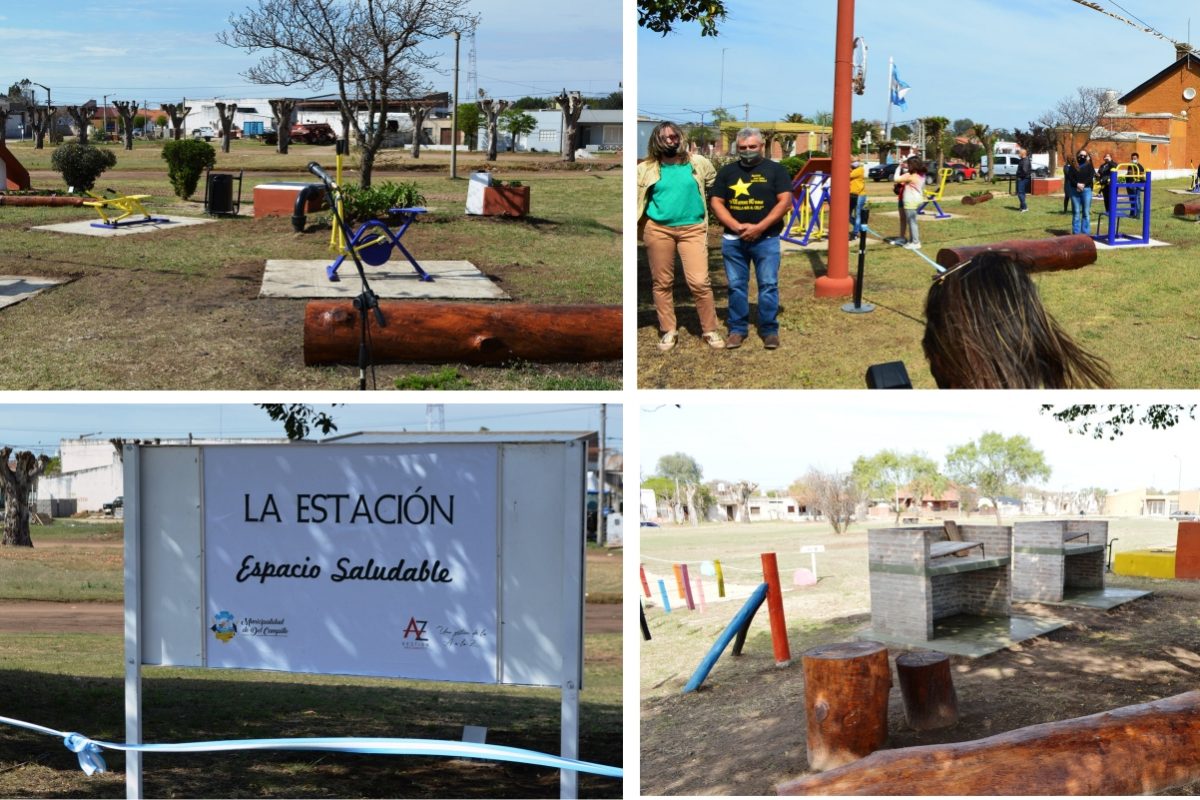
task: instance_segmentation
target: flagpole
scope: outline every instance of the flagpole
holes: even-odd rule
[[[835,64],[831,153],[831,182],[835,188],[830,199],[829,227],[826,274],[815,279],[814,293],[816,297],[847,297],[854,293],[854,279],[849,276],[849,197],[844,188],[849,185],[852,129],[852,77],[854,14],[855,0],[838,0],[835,46]]]
[[[894,65],[893,58],[889,57],[888,75],[887,108],[884,135],[885,141],[890,141],[891,137],[892,103],[892,96],[894,89]]]

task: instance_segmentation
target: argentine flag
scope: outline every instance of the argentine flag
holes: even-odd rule
[[[890,93],[891,103],[899,107],[903,110],[906,110],[906,102],[905,98],[909,90],[909,85],[898,77],[898,70],[893,62],[892,67]]]

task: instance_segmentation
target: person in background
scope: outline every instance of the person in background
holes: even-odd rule
[[[1021,147],[1018,152],[1019,156],[1016,172],[1016,191],[1019,202],[1019,212],[1027,212],[1026,196],[1029,190],[1032,173],[1032,165],[1026,149]]]
[[[849,235],[849,239],[856,239],[860,236],[862,211],[866,204],[867,199],[865,179],[865,166],[861,160],[855,158],[851,163],[850,182],[849,186],[851,231]]]
[[[1075,163],[1068,165],[1064,180],[1064,186],[1069,187],[1072,212],[1072,234],[1090,233],[1090,204],[1092,196],[1092,186],[1096,174],[1087,151],[1082,149],[1077,153]]]
[[[1130,166],[1125,178],[1127,182],[1140,182],[1145,180],[1145,168],[1140,164],[1138,153],[1133,152],[1130,157]],[[1126,191],[1130,198],[1131,206],[1131,216],[1135,218],[1140,218],[1140,206],[1141,190],[1137,188],[1127,188]]]
[[[773,350],[781,346],[777,316],[779,304],[778,275],[781,256],[779,237],[784,225],[783,217],[791,209],[792,181],[788,171],[781,165],[765,158],[764,139],[758,128],[743,128],[736,137],[738,159],[718,171],[711,193],[710,201],[714,215],[723,225],[722,251],[729,288],[728,331],[726,347],[737,348],[745,341],[749,330],[749,273],[753,265],[758,289],[758,330],[765,349]]]
[[[900,188],[900,200],[908,230],[908,242],[902,246],[908,249],[921,250],[919,229],[917,223],[917,211],[924,199],[923,193],[927,171],[925,166],[921,159],[912,155],[906,162],[906,173],[897,178],[896,183]]]
[[[685,150],[681,128],[670,122],[662,122],[655,127],[649,136],[648,157],[637,165],[639,226],[652,278],[652,293],[661,334],[658,348],[665,353],[676,346],[678,335],[673,295],[676,255],[682,264],[684,277],[695,303],[701,326],[701,338],[710,348],[723,349],[708,268],[708,216],[706,195],[715,178],[715,171],[709,160]]]
[[[897,205],[899,220],[899,234],[897,238],[893,243],[897,245],[903,245],[907,243],[909,234],[906,214],[904,209],[903,188],[899,183],[899,178],[906,173],[907,160],[902,160],[897,163],[897,168],[894,175],[894,185],[893,189],[897,197]]]
[[[1117,167],[1111,153],[1105,153],[1101,164],[1097,171],[1098,182],[1102,192],[1102,196],[1106,215],[1111,213],[1110,205],[1109,188],[1112,178],[1112,172]]]
[[[1111,388],[1113,383],[1107,362],[1078,346],[1047,312],[1028,273],[1029,263],[1005,251],[986,251],[936,276],[927,296],[925,312],[926,324],[922,345],[938,388],[1024,389]]]

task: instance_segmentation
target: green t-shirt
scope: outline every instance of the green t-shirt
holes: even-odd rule
[[[646,214],[649,218],[662,225],[669,227],[678,227],[703,223],[705,216],[704,200],[694,179],[691,164],[660,164],[660,178],[650,189]]]

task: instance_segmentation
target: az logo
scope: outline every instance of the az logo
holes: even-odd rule
[[[426,637],[424,636],[427,624],[427,620],[417,620],[413,616],[404,630],[403,638],[407,640],[411,634],[417,641],[428,641]]]

